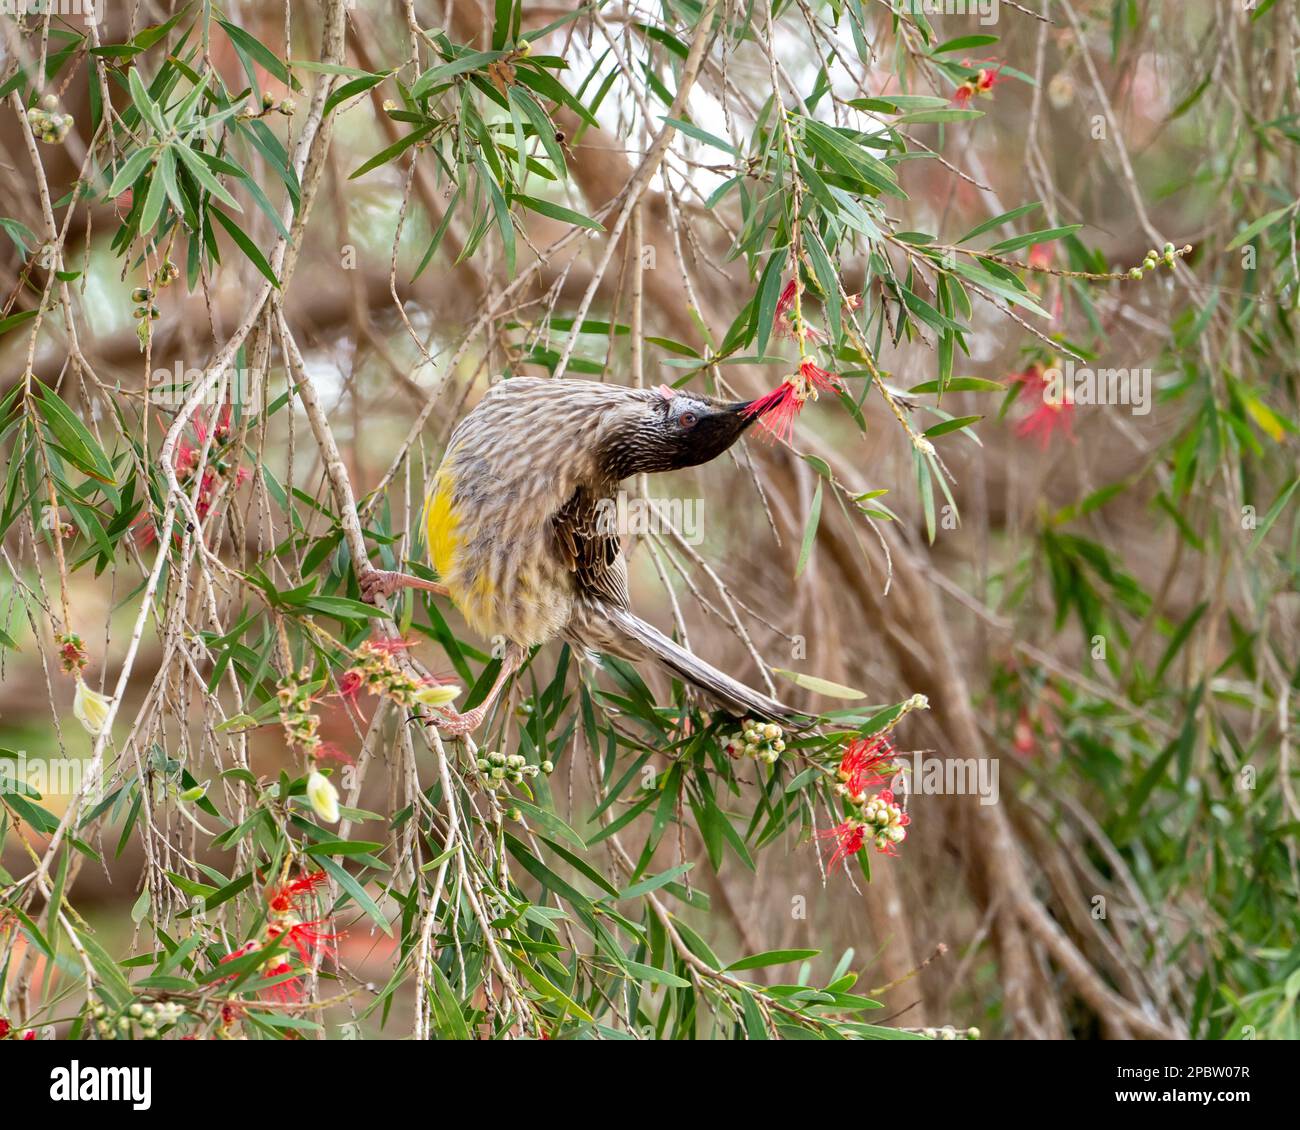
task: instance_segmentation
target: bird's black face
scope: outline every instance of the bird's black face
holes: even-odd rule
[[[616,472],[619,478],[644,472],[659,472],[695,466],[711,461],[734,444],[758,416],[747,412],[749,402],[727,403],[692,393],[663,391],[647,401],[645,412],[615,454]]]

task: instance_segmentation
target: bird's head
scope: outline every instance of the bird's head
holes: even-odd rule
[[[677,391],[662,386],[656,390],[640,391],[609,437],[605,452],[607,463],[614,476],[620,479],[639,473],[667,471],[699,465],[711,461],[734,444],[761,413],[751,409],[752,402],[726,402],[691,392]]]

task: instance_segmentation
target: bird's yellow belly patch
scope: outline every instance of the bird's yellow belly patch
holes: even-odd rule
[[[500,630],[495,617],[495,588],[486,569],[475,567],[477,563],[465,559],[462,519],[454,504],[455,483],[451,473],[443,468],[436,476],[433,489],[426,501],[425,512],[426,537],[430,560],[449,592],[451,597],[473,629],[488,637]]]
[[[557,566],[552,569],[545,557],[544,540],[534,531],[515,530],[497,537],[484,537],[483,515],[457,511],[454,473],[444,465],[437,474],[425,503],[424,522],[430,559],[451,598],[471,628],[485,638],[502,635],[527,647],[551,639],[563,626],[569,615],[569,574]]]
[[[454,571],[456,550],[459,543],[458,531],[460,523],[453,504],[453,482],[450,474],[440,470],[435,480],[434,488],[427,500],[425,518],[427,544],[431,562],[444,581]]]

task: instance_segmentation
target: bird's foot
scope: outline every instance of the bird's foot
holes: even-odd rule
[[[360,574],[357,578],[363,600],[373,604],[378,598],[391,596],[402,587],[403,574],[395,571],[370,569]]]
[[[464,713],[459,713],[449,710],[437,711],[433,717],[434,725],[445,735],[451,737],[461,737],[473,732],[481,725],[486,714],[485,706],[480,706]]]
[[[380,597],[389,597],[402,588],[411,588],[449,597],[449,589],[440,582],[426,580],[398,571],[370,569],[358,575],[358,583],[364,600],[371,603]]]

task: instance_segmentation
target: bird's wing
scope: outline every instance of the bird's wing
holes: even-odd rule
[[[552,531],[557,552],[574,574],[580,592],[620,607],[629,607],[627,571],[621,547],[615,502],[612,498],[598,495],[584,487],[579,487],[552,519]]]

